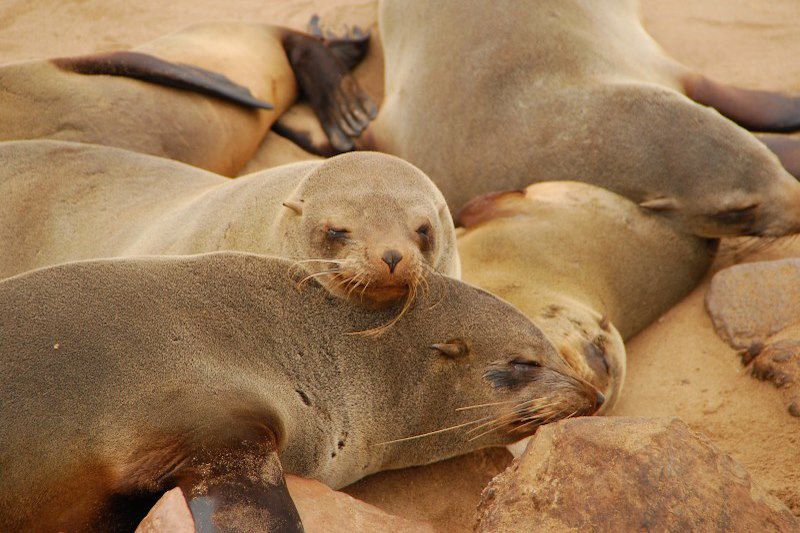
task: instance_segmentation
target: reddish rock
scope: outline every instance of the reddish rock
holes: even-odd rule
[[[769,337],[793,323],[800,321],[800,258],[740,264],[720,271],[712,279],[706,298],[706,307],[711,317],[718,335],[730,345],[740,350],[745,350],[764,344]]]
[[[136,529],[136,533],[194,533],[195,531],[193,519],[182,492],[180,488],[176,487],[163,495],[153,507]]]
[[[341,492],[335,491],[315,480],[288,475],[286,478],[287,486],[301,517],[306,533],[353,533],[362,531],[403,532],[432,532],[433,528],[427,523],[398,517],[390,514]],[[181,490],[176,487],[163,495],[136,529],[136,533],[194,533],[194,522]]]
[[[582,531],[799,531],[800,523],[785,506],[757,485],[742,466],[694,432],[681,420],[602,417],[588,417],[563,421],[540,428],[523,456],[507,470],[495,478],[484,491],[479,509],[476,530],[489,532]]]
[[[286,479],[288,488],[300,514],[306,533],[331,533],[382,532],[417,532],[424,533],[433,531],[432,527],[424,522],[401,518],[387,513],[371,505],[356,499],[342,492],[334,491],[319,481],[288,475]]]

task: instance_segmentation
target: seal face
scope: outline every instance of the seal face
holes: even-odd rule
[[[702,103],[713,105],[745,125],[769,125],[774,132],[798,126],[800,102],[797,97],[769,98],[758,92],[726,91],[691,81],[690,70],[669,58],[640,24],[636,1],[587,2],[575,0],[506,2],[489,13],[480,0],[432,5],[421,0],[403,1],[384,0],[380,8],[380,30],[386,62],[386,95],[377,119],[369,131],[372,148],[395,154],[418,166],[436,182],[454,213],[476,196],[498,190],[520,189],[536,182],[579,180],[605,188],[632,200],[648,212],[680,225],[685,232],[708,238],[736,235],[776,236],[800,232],[800,185],[770,150],[751,133]],[[800,143],[769,141],[788,166],[795,169]],[[458,53],[459,65],[453,66],[453,55]]]
[[[412,300],[428,274],[434,271],[457,277],[459,268],[452,221],[442,196],[422,172],[400,159],[382,154],[361,152],[341,155],[325,161],[309,172],[290,199],[282,204],[293,212],[282,220],[288,234],[300,244],[291,252],[292,256],[306,258],[302,262],[313,277],[337,296],[354,298],[377,305],[392,302],[402,297]]]
[[[283,520],[283,528],[297,523],[279,469],[341,487],[378,470],[424,464],[491,445],[505,444],[532,433],[540,423],[596,411],[602,400],[595,389],[575,375],[537,327],[512,306],[479,289],[443,276],[432,277],[430,286],[403,320],[379,339],[344,334],[383,323],[393,312],[348,305],[311,282],[298,290],[289,278],[292,261],[257,255],[227,252],[198,255],[101,260],[65,264],[26,273],[0,282],[0,449],[0,527],[5,530],[122,529],[145,514],[134,502],[152,502],[160,492],[180,485],[196,521],[252,530],[266,530],[265,515]],[[25,502],[41,502],[35,509]]]

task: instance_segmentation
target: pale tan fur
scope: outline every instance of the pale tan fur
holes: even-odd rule
[[[221,446],[258,426],[274,431],[284,471],[318,479],[337,489],[375,471],[428,463],[483,447],[507,443],[533,431],[533,423],[514,437],[503,426],[482,435],[466,431],[476,424],[390,445],[382,443],[476,420],[518,414],[514,406],[530,400],[557,407],[553,418],[592,412],[593,392],[580,383],[539,329],[513,307],[487,292],[439,275],[406,318],[379,339],[347,335],[349,331],[377,326],[394,314],[392,310],[375,312],[331,298],[314,283],[298,289],[287,277],[293,263],[282,259],[232,252],[191,256],[102,260],[63,264],[0,281],[0,470],[0,529],[19,530],[47,521],[51,530],[87,528],[101,514],[107,529],[115,517],[103,514],[111,497],[140,491],[157,493],[171,487],[167,471],[180,476],[182,461],[205,447]],[[431,346],[459,341],[470,350],[454,359]],[[541,366],[519,372],[511,362],[523,358]],[[487,404],[484,408],[458,411],[460,407]]]
[[[623,342],[638,332],[685,296],[700,280],[710,265],[716,243],[684,234],[658,218],[648,214],[625,198],[595,186],[574,182],[549,182],[530,186],[523,192],[510,192],[465,209],[463,219],[474,223],[460,231],[458,242],[465,279],[511,302],[538,325],[580,375],[598,387],[608,397],[602,411],[610,409],[618,398],[624,381],[626,358]],[[605,357],[608,369],[604,368],[601,357]]]
[[[364,152],[348,153],[326,160],[289,164],[232,180],[173,161],[110,147],[52,141],[0,142],[0,194],[4,206],[0,214],[0,278],[47,265],[82,259],[150,254],[189,254],[220,250],[236,250],[274,254],[300,260],[317,259],[322,261],[301,263],[309,273],[321,272],[336,264],[344,273],[327,284],[333,292],[342,276],[358,274],[377,286],[404,283],[431,270],[453,277],[461,276],[452,219],[437,188],[420,170],[391,155]],[[400,250],[404,257],[392,275],[380,256],[388,249]],[[330,243],[325,231],[328,226],[351,230],[346,244]],[[432,245],[424,250],[414,230],[430,222]],[[302,204],[302,215],[282,205],[285,201]]]
[[[677,221],[688,232],[707,237],[747,233],[773,236],[800,231],[800,185],[756,137],[713,110],[693,102],[682,93],[681,79],[691,73],[666,55],[641,25],[636,0],[502,0],[489,6],[482,0],[431,2],[420,0],[383,0],[379,20],[385,56],[385,96],[380,114],[366,136],[371,148],[396,154],[423,169],[440,188],[454,213],[472,197],[495,190],[522,188],[537,181],[576,180],[603,186],[634,201],[662,209],[661,214]],[[755,223],[744,227],[721,220],[713,215],[756,205]]]
[[[195,25],[137,47],[134,51],[146,53],[171,62],[188,64],[221,74],[247,88],[257,98],[273,105],[274,110],[253,110],[200,94],[169,88],[138,80],[112,76],[88,76],[62,70],[48,60],[40,60],[7,65],[0,68],[0,116],[5,117],[0,126],[0,140],[49,139],[104,144],[173,159],[228,176],[235,175],[254,154],[260,142],[278,116],[296,100],[298,92],[294,74],[281,42],[285,30],[279,27],[239,22],[214,22]]]

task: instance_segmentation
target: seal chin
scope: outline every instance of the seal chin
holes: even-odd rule
[[[317,278],[321,285],[336,297],[357,302],[371,306],[384,307],[391,305],[408,297],[411,287],[405,280],[399,280],[395,283],[377,282],[368,277],[362,276],[346,277],[340,274],[329,274]]]

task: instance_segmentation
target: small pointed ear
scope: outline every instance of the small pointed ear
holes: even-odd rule
[[[447,205],[446,201],[443,199],[438,202],[437,201],[436,207],[438,214],[442,214],[444,210],[448,208]]]
[[[303,210],[302,201],[294,200],[287,200],[282,203],[283,206],[292,210],[298,215],[302,215]]]
[[[678,208],[678,202],[674,198],[662,197],[640,202],[638,205],[642,208],[654,211],[661,211],[674,210]]]
[[[429,348],[437,351],[444,356],[454,359],[460,358],[466,356],[469,351],[468,346],[462,340],[454,339],[456,340],[451,340],[446,343],[439,343],[428,346]]]

